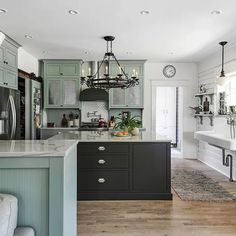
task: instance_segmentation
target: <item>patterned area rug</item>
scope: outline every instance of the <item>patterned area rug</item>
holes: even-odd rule
[[[236,201],[236,197],[235,197],[226,190],[218,183],[213,180],[202,173],[202,171],[196,170],[195,170],[172,169],[172,186],[175,191],[182,200],[197,201],[215,201],[219,202],[228,201]]]

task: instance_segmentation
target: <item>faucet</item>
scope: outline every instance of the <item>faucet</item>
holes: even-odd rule
[[[227,124],[230,125],[230,135],[231,139],[235,139],[235,128],[236,118],[231,115],[233,114],[229,113],[229,116],[227,118]]]

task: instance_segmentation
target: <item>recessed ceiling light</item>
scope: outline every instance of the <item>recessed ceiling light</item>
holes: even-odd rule
[[[30,39],[32,39],[32,36],[28,35],[25,35],[25,38]]]
[[[6,13],[7,11],[8,10],[2,9],[0,9],[0,13]]]
[[[126,53],[127,55],[131,55],[133,53],[128,51]]]
[[[215,10],[211,11],[211,14],[214,15],[218,15],[222,13],[222,11],[220,10]]]
[[[69,14],[75,15],[78,14],[78,11],[74,10],[69,10],[69,12],[68,10]]]
[[[150,14],[150,11],[146,10],[143,10],[139,13],[142,15],[146,15]]]

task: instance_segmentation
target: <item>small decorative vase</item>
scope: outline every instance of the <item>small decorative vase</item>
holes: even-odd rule
[[[140,135],[139,134],[139,128],[135,127],[135,128],[131,130],[131,134],[134,136]]]

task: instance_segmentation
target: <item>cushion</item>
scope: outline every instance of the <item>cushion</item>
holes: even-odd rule
[[[34,232],[32,228],[26,227],[17,227],[15,231],[14,236],[34,236]]]
[[[12,236],[14,235],[14,231],[16,227],[17,223],[17,200],[14,196],[6,194],[0,194],[0,235],[3,236]]]

